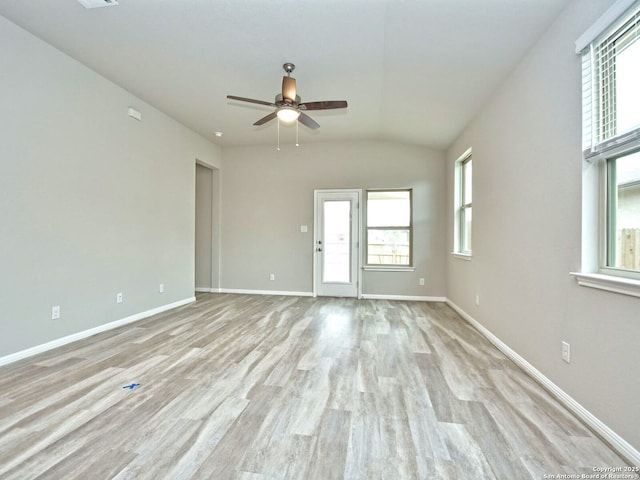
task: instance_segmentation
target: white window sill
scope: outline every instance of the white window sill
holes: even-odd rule
[[[451,255],[456,258],[463,260],[470,261],[472,258],[472,254],[468,253],[455,252],[451,252]]]
[[[594,273],[585,273],[571,272],[571,275],[575,276],[579,285],[583,286],[631,296],[640,297],[640,280],[626,278]]]
[[[365,271],[376,271],[407,272],[411,272],[415,271],[415,267],[403,266],[387,266],[381,265],[379,266],[364,266],[361,268]]]

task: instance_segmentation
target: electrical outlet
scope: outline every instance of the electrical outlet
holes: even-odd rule
[[[480,296],[481,295],[477,294],[475,296],[475,302],[476,306],[479,306],[480,304]]]
[[[425,279],[423,278],[419,278],[419,285],[424,286],[425,284]]]
[[[270,273],[269,277],[270,281],[274,281],[275,279],[275,275],[274,273]]]
[[[52,320],[59,319],[61,314],[60,311],[60,306],[53,306],[51,310],[51,318]]]
[[[160,283],[159,286],[159,293],[164,293],[165,289],[164,283]]]
[[[564,341],[562,343],[562,358],[566,363],[570,363],[570,344]]]
[[[118,292],[116,296],[116,303],[123,303],[123,294],[122,292]]]

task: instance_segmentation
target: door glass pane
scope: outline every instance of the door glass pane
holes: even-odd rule
[[[323,251],[323,282],[349,283],[351,279],[351,253],[350,249],[351,241],[350,235],[351,225],[351,202],[348,200],[340,201],[323,201],[324,232]]]

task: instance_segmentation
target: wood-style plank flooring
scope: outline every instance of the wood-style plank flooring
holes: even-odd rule
[[[626,463],[446,305],[440,303],[218,294],[201,294],[195,303],[0,368],[0,479],[240,479],[247,480],[270,479],[540,479],[547,475],[592,473],[595,466],[622,466]],[[122,388],[139,382],[137,389]]]

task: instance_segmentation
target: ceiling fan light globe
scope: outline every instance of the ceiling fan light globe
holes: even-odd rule
[[[293,122],[297,120],[300,114],[300,112],[296,109],[288,107],[283,107],[278,109],[277,113],[278,119],[284,123],[289,123]]]

